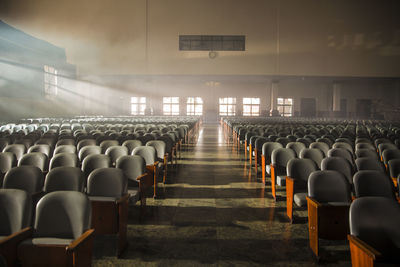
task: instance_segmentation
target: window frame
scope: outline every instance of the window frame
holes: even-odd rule
[[[189,116],[202,116],[203,114],[203,99],[200,97],[187,97],[186,102],[186,115]],[[200,110],[197,109],[197,107],[200,107]],[[189,101],[192,100],[194,101]]]
[[[293,115],[293,106],[294,102],[293,98],[288,98],[278,97],[277,100],[277,109],[282,117],[292,117]],[[290,112],[287,111],[287,109],[290,109]],[[282,111],[279,109],[282,108]]]
[[[146,104],[147,100],[146,97],[140,96],[133,96],[132,95],[130,105],[131,103],[131,115],[139,116],[144,115],[145,115],[145,111],[147,103]],[[134,105],[136,107],[136,111],[133,110]]]
[[[219,100],[219,116],[236,116],[236,106],[237,100],[236,102],[236,97],[220,97]],[[222,109],[225,110],[227,111],[222,111]]]
[[[260,116],[260,103],[261,101],[259,97],[243,97],[242,100],[243,116],[250,117],[255,117]],[[245,103],[246,101],[244,100],[248,100],[251,102],[249,103]],[[245,107],[249,107],[249,111],[244,111],[248,108]],[[256,110],[258,111],[253,111]]]
[[[165,96],[163,98],[163,115],[166,116],[179,116],[180,114],[180,99],[179,97]],[[169,101],[166,101],[167,100]],[[176,100],[178,101],[175,101]],[[170,108],[167,108],[168,107]]]

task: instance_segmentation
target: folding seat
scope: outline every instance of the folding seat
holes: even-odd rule
[[[60,167],[57,167],[50,170],[46,176],[44,184],[43,192],[48,193],[55,191],[74,191],[83,192],[85,179],[84,174],[79,167],[75,167],[64,166]]]
[[[329,150],[329,145],[325,144],[327,143],[321,142],[314,142],[310,144],[309,148],[317,148],[321,150],[323,152],[324,156],[325,157],[326,157]]]
[[[75,139],[73,137],[69,138],[66,138],[60,139],[60,136],[59,139],[57,142],[55,147],[57,148],[58,146],[67,145],[71,145],[75,146]]]
[[[379,158],[367,157],[361,157],[356,159],[355,164],[358,171],[365,170],[373,170],[383,172],[385,172],[385,168],[383,164],[377,159]]]
[[[288,138],[286,137],[280,137],[276,139],[275,142],[281,143],[283,147],[287,147],[285,146],[290,142],[292,141]]]
[[[352,165],[353,167],[354,165],[354,161],[353,156],[349,150],[342,148],[333,148],[328,151],[328,157],[340,157],[344,158],[349,161]]]
[[[365,138],[361,137],[357,137],[355,141],[356,147],[358,143],[359,144],[364,144],[368,143],[372,145],[372,141],[368,138],[364,137]]]
[[[265,175],[267,172],[270,176],[271,172],[271,157],[273,150],[279,148],[283,148],[282,144],[275,142],[267,142],[263,144],[262,149],[262,177],[264,185],[265,183]]]
[[[80,141],[77,144],[77,150],[80,151],[83,147],[88,146],[96,146],[97,144],[95,139],[84,139]]]
[[[33,141],[29,138],[24,138],[17,140],[13,143],[16,144],[23,144],[26,148],[27,149],[28,149],[33,145],[34,141]]]
[[[309,159],[301,159],[297,158],[289,160],[286,169],[287,176],[286,179],[286,189],[287,215],[293,223],[293,201],[298,207],[303,207],[307,205],[307,199],[306,201],[307,191],[307,185],[308,179],[310,174],[318,169],[318,168],[315,162]]]
[[[143,207],[145,204],[145,193],[147,189],[153,185],[153,176],[146,172],[146,165],[144,159],[140,156],[136,155],[120,156],[116,162],[116,168],[121,169],[124,173],[128,180],[128,192],[130,196],[130,203],[135,204],[140,198],[141,204]]]
[[[34,203],[38,200],[41,195],[43,187],[44,181],[44,176],[42,171],[38,167],[32,166],[19,166],[11,169],[7,172],[4,178],[3,184],[3,188],[8,189],[18,189],[23,190],[30,194]]]
[[[374,143],[376,148],[378,149],[379,145],[383,143],[392,143],[390,139],[384,138],[379,138],[375,139]]]
[[[118,146],[112,146],[108,147],[106,151],[105,150],[105,155],[107,155],[109,156],[111,160],[112,166],[115,166],[116,162],[116,161],[119,157],[128,155],[128,149],[126,146],[122,146],[116,145]]]
[[[76,146],[74,145],[61,145],[59,146],[58,146],[54,149],[53,156],[60,153],[76,153],[77,151]]]
[[[10,144],[12,145],[7,145],[3,150],[3,152],[11,152],[15,155],[17,160],[19,160],[26,151],[26,149],[25,145],[21,144]]]
[[[153,183],[154,187],[153,198],[157,198],[157,183],[158,169],[157,167],[159,163],[157,160],[156,151],[153,146],[139,146],[141,147],[137,147],[132,151],[132,155],[138,155],[144,158],[146,164],[146,168],[148,171],[153,177]]]
[[[350,145],[350,147],[353,147],[353,143],[349,138],[345,138],[341,137],[343,138],[337,138],[335,141],[335,143],[346,143]]]
[[[107,168],[111,167],[111,161],[109,156],[108,155],[100,154],[92,154],[87,156],[86,156],[82,162],[82,166],[81,168],[84,173],[85,177],[88,178],[89,174],[94,170],[100,168]]]
[[[122,145],[127,147],[128,149],[128,154],[131,154],[134,149],[135,148],[141,146],[142,146],[142,142],[139,140],[128,140],[124,142],[123,143]]]
[[[400,159],[391,159],[393,160],[389,160],[388,164],[388,168],[390,176],[391,177],[393,182],[396,187],[398,186],[398,180],[397,178],[400,174]],[[400,190],[400,187],[399,188]]]
[[[343,174],[346,178],[350,185],[353,181],[353,174],[354,172],[353,167],[349,161],[343,158],[339,157],[327,157],[322,160],[321,165],[321,170],[323,171],[327,170],[331,170],[339,172]]]
[[[89,175],[87,185],[87,193],[91,202],[92,208],[92,226],[95,230],[97,234],[118,234],[118,257],[122,254],[123,250],[127,247],[127,228],[129,195],[127,192],[127,178],[121,169],[115,168],[100,168],[95,170]]]
[[[17,161],[15,155],[11,152],[0,152],[0,189],[3,183],[4,176],[9,170],[17,165]]]
[[[29,238],[20,243],[18,247],[18,258],[22,266],[91,266],[91,262],[93,246],[93,234],[94,230],[89,228],[90,224],[91,209],[90,202],[87,196],[81,192],[67,191],[57,191],[46,194],[37,204],[36,211],[35,222]]]
[[[175,150],[175,147],[172,138],[168,135],[163,134],[156,139],[162,141],[165,143],[166,147],[165,149],[168,154],[168,161],[170,161],[172,165],[173,162]],[[176,163],[177,165],[177,162]]]
[[[382,157],[383,163],[384,163],[386,168],[388,168],[388,162],[393,159],[400,159],[400,150],[396,148],[394,149],[385,149],[382,153]]]
[[[258,135],[254,135],[250,137],[249,146],[249,152],[250,158],[249,156],[250,164],[250,168],[252,164],[252,159],[255,155],[256,152],[254,151],[256,150],[255,143],[258,138],[263,137]],[[251,156],[250,153],[250,148],[251,150]]]
[[[90,146],[85,146],[80,149],[78,153],[78,157],[81,162],[89,155],[97,154],[101,154],[101,150],[100,146],[92,145],[88,145]]]
[[[349,232],[349,208],[351,200],[351,195],[350,184],[344,175],[336,171],[329,170],[325,171],[316,171],[310,174],[308,182],[308,194],[307,199],[310,248],[319,259],[319,238],[333,240],[344,240]]]
[[[252,148],[250,143],[250,139],[252,136],[256,136],[258,134],[252,131],[248,131],[247,133],[246,131],[245,138],[245,158],[247,161],[247,154],[248,152],[250,156],[248,157],[251,158],[252,156]]]
[[[350,226],[350,235],[347,236],[350,243],[350,247],[352,266],[358,267],[373,266],[400,266],[400,260],[399,256],[400,252],[400,228],[398,227],[400,223],[400,207],[397,202],[385,197],[362,197],[354,200],[350,208],[349,222]]]
[[[148,141],[155,140],[155,137],[152,135],[146,135],[145,133],[145,135],[137,137],[138,138],[135,140],[139,140],[142,144],[146,144]],[[179,140],[178,143],[180,142]]]
[[[74,167],[78,167],[79,165],[79,160],[76,154],[74,153],[59,153],[55,155],[54,155],[52,159],[50,160],[49,169],[50,170],[51,170],[57,167],[65,166]]]
[[[354,175],[353,180],[354,187],[355,191],[355,198],[372,196],[381,197],[387,197],[396,200],[395,189],[393,184],[390,178],[384,172],[373,170],[362,170],[364,171],[359,171]]]
[[[4,256],[5,266],[15,266],[17,257],[17,247],[20,242],[29,236],[30,232],[30,226],[32,211],[32,200],[28,193],[22,190],[16,189],[0,189],[0,208],[1,212],[0,221],[0,255]]]
[[[52,155],[51,147],[49,145],[45,144],[37,144],[32,146],[28,149],[27,153],[38,152],[44,153],[49,159]]]
[[[168,155],[166,152],[166,146],[164,142],[160,140],[153,140],[146,143],[146,146],[150,146],[154,148],[156,152],[156,159],[158,162],[158,167],[157,165],[158,170],[163,171],[163,183],[165,183],[167,174],[167,167],[168,159]]]
[[[119,146],[119,145],[118,141],[114,140],[105,140],[100,143],[101,153],[104,154],[109,147],[114,146]]]
[[[322,151],[320,149],[316,148],[306,148],[300,151],[300,153],[299,158],[307,158],[313,160],[317,165],[320,170],[321,167],[321,162],[324,157],[324,155]]]
[[[370,143],[357,143],[355,147],[356,151],[356,152],[361,149],[366,149],[371,150],[376,152],[376,148]]]
[[[305,148],[306,148],[304,144],[305,143],[297,142],[289,142],[286,146],[286,148],[292,149],[295,153],[297,158],[298,156],[299,158],[300,152],[301,150]]]
[[[271,160],[271,183],[272,195],[275,200],[276,198],[276,187],[275,189],[276,184],[281,185],[279,186],[284,186],[285,184],[287,174],[286,173],[286,167],[288,162],[292,159],[296,158],[296,154],[295,153],[292,149],[286,148],[277,148],[272,151]]]
[[[255,166],[256,174],[257,176],[258,170],[258,165],[260,165],[262,160],[261,158],[262,156],[262,147],[264,143],[269,142],[269,139],[265,137],[260,137],[260,136],[255,139],[254,148],[254,157],[255,161],[254,166]]]
[[[355,151],[355,155],[357,158],[366,157],[367,157],[378,160],[380,161],[379,157],[376,151],[377,150],[366,149],[362,148],[364,149],[359,149]]]
[[[56,138],[55,136],[51,137],[43,137],[43,136],[33,144],[37,145],[44,144],[48,145],[52,148],[54,148],[56,143]]]
[[[349,144],[345,142],[338,142],[333,144],[332,149],[339,148],[348,150],[351,154],[355,154],[354,153],[353,147]]]

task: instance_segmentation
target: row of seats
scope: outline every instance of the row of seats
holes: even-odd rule
[[[394,219],[396,224],[400,223],[398,199],[396,195],[395,187],[400,176],[400,152],[398,144],[400,133],[398,125],[384,122],[375,123],[363,122],[295,120],[257,119],[257,124],[244,125],[243,119],[225,119],[221,121],[228,138],[232,138],[233,147],[241,151],[244,145],[245,159],[254,160],[254,167],[257,172],[261,161],[261,168],[264,183],[266,172],[271,178],[272,195],[276,200],[276,183],[282,186],[286,185],[286,197],[287,215],[293,223],[293,202],[300,206],[307,206],[310,247],[316,256],[320,257],[319,239],[344,239],[349,235],[353,266],[366,266],[366,261],[382,261],[400,263],[394,255],[399,252],[400,244],[396,241],[399,231],[394,229],[388,215],[381,217],[389,220],[374,219],[367,223],[360,224],[360,218],[354,219],[353,214],[362,214],[367,218],[366,208],[366,203],[376,200],[376,204],[388,202],[390,212],[394,212]],[[372,254],[364,249],[366,242],[370,241],[375,238],[369,246],[373,245],[377,254]],[[386,234],[375,237],[377,232]],[[389,229],[393,230],[393,234],[387,234]],[[383,211],[387,207],[382,206]]]
[[[154,191],[153,196],[156,197],[157,177],[162,176],[165,183],[168,161],[173,162],[167,151],[172,154],[176,153],[175,148],[180,149],[180,145],[188,139],[187,134],[195,129],[180,127],[185,130],[183,138],[178,137],[168,150],[167,145],[160,134],[144,143],[139,139],[128,138],[121,144],[116,140],[104,140],[99,143],[93,138],[83,138],[78,141],[82,128],[69,132],[58,129],[50,129],[40,134],[37,140],[50,139],[50,143],[29,145],[30,153],[24,153],[18,160],[12,149],[5,149],[17,144],[7,145],[0,154],[0,165],[5,174],[0,193],[0,203],[2,214],[0,218],[0,255],[4,256],[9,267],[17,263],[23,266],[90,266],[94,234],[118,234],[118,257],[127,246],[127,226],[129,202],[133,203],[140,199],[143,207],[145,203],[145,191],[153,185]],[[19,132],[6,132],[2,137],[11,140],[10,136],[20,135],[27,136]],[[50,158],[49,169],[43,163],[46,158]],[[71,143],[65,144],[65,140]],[[31,151],[37,149],[41,151]]]

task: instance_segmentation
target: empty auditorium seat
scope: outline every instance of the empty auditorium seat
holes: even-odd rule
[[[85,177],[83,173],[80,168],[75,167],[63,166],[61,167],[57,167],[50,170],[46,176],[44,184],[43,192],[48,193],[55,191],[74,191],[83,192],[85,180]]]

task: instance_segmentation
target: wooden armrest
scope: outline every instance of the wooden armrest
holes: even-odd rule
[[[322,204],[320,203],[315,199],[311,197],[306,196],[307,202],[311,205],[316,208],[318,208],[322,207]]]
[[[142,179],[148,175],[148,173],[145,173],[141,175],[136,178],[136,179],[140,181]]]
[[[350,243],[350,245],[354,245],[355,246],[370,257],[374,259],[375,260],[380,257],[382,256],[380,252],[376,250],[372,247],[357,237],[349,234],[348,237],[348,239]]]
[[[32,236],[33,230],[31,227],[27,227],[23,229],[10,235],[0,240],[0,247],[5,245],[10,242],[19,242]]]
[[[156,163],[155,161],[153,165],[156,166],[159,164],[159,161],[156,161]]]
[[[130,194],[128,193],[124,195],[123,195],[117,200],[116,201],[117,204],[120,204],[124,202],[125,201],[129,200]]]
[[[94,232],[94,229],[90,229],[85,232],[79,237],[75,240],[69,245],[67,246],[66,250],[69,251],[75,251],[85,243],[85,241],[92,237]]]

